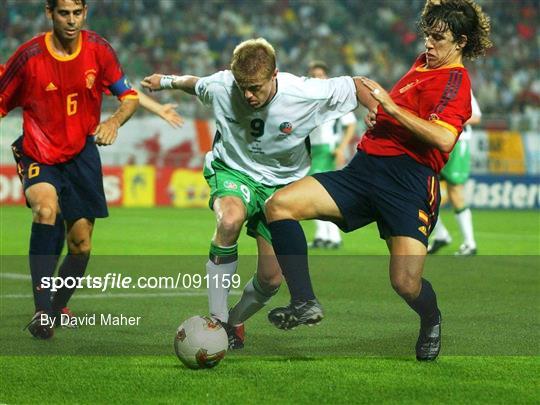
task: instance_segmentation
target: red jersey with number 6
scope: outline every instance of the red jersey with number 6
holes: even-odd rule
[[[68,56],[58,55],[54,50],[51,32],[39,35],[22,45],[8,61],[0,78],[0,115],[4,116],[12,109],[19,106],[23,108],[23,153],[38,162],[51,165],[68,161],[82,150],[88,137],[99,124],[103,91],[108,90],[119,98],[132,97],[137,98],[137,94],[128,83],[113,49],[107,41],[94,32],[82,30],[76,51]]]
[[[471,86],[467,71],[461,64],[435,69],[429,69],[425,67],[426,63],[425,54],[421,54],[417,59],[409,71],[398,81],[389,94],[396,104],[422,119],[427,120],[442,126],[452,132],[456,137],[456,141],[463,128],[464,124],[471,116]],[[380,105],[377,112],[376,124],[373,129],[366,131],[358,146],[358,150],[362,150],[367,154],[379,156],[393,156],[406,154],[425,166],[429,167],[438,173],[448,160],[448,153],[442,152],[430,145],[419,140],[395,119],[385,112]]]

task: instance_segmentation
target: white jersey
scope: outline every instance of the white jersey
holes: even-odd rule
[[[271,186],[287,184],[307,175],[311,163],[306,139],[313,130],[324,122],[339,118],[357,107],[356,91],[353,79],[347,76],[325,80],[301,77],[279,72],[277,76],[277,93],[269,103],[263,107],[255,109],[249,105],[236,85],[232,73],[227,70],[199,79],[195,87],[198,98],[206,105],[213,107],[217,129],[211,158],[218,158],[233,169],[243,172],[262,184]]]
[[[481,117],[482,114],[478,103],[471,90],[471,106],[472,112],[471,116],[474,116]],[[471,139],[473,130],[471,125],[466,125],[463,130],[461,135],[459,139],[467,142]]]
[[[352,111],[338,119],[325,122],[314,130],[310,135],[310,140],[312,145],[329,145],[331,149],[334,149],[336,144],[341,137],[343,128],[357,122],[357,119]]]

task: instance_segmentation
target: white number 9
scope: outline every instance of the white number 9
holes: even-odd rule
[[[240,187],[240,191],[241,191],[247,203],[251,202],[250,201],[250,191],[248,187],[242,184]]]

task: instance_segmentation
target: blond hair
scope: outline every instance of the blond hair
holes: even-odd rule
[[[256,79],[260,79],[267,80],[271,78],[276,68],[276,58],[275,51],[272,45],[263,38],[257,38],[244,41],[235,47],[233,54],[231,64],[231,70],[236,80],[240,82]]]

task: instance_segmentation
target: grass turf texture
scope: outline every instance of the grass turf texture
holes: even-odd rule
[[[421,364],[414,361],[413,348],[417,333],[417,317],[388,287],[386,249],[373,226],[345,236],[343,249],[311,258],[314,285],[328,316],[320,326],[285,332],[272,328],[263,310],[247,323],[247,349],[230,353],[215,370],[188,371],[175,358],[172,343],[175,327],[185,318],[208,311],[204,290],[184,290],[191,295],[110,297],[105,300],[98,291],[78,291],[71,304],[77,314],[107,313],[143,316],[139,327],[84,327],[77,330],[59,329],[53,341],[41,342],[21,330],[33,311],[28,281],[1,277],[1,402],[125,402],[321,402],[418,402],[539,403],[539,265],[539,225],[537,212],[474,211],[479,253],[486,255],[473,258],[429,257],[425,273],[436,289],[444,316],[442,355],[435,364]],[[97,221],[94,237],[94,254],[89,271],[92,276],[112,271],[141,275],[172,275],[178,272],[203,274],[213,219],[208,210],[144,209],[112,209],[110,219]],[[27,250],[30,211],[22,208],[2,207],[0,236],[3,272],[28,274],[24,255]],[[450,254],[457,249],[460,240],[451,212],[441,213],[454,236],[454,243],[442,252]],[[254,257],[242,257],[239,271],[243,285],[254,271]],[[244,236],[240,239],[240,255],[255,254],[253,240]],[[288,301],[285,287],[268,307]],[[136,290],[136,294],[155,293],[163,290]],[[162,255],[189,255],[180,260]],[[312,234],[312,224],[306,223],[306,235]],[[157,255],[152,258],[128,255]]]

